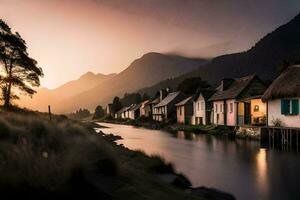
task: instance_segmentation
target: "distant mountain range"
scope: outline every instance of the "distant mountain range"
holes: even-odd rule
[[[174,78],[178,76],[197,69],[200,66],[208,61],[204,59],[196,59],[173,55],[166,55],[158,53],[147,53],[140,58],[132,62],[130,66],[118,74],[105,75],[99,74],[96,75],[90,72],[84,75],[80,79],[69,82],[58,88],[53,90],[43,89],[38,90],[38,93],[31,99],[26,97],[21,99],[18,103],[21,106],[30,108],[34,110],[45,111],[50,104],[54,113],[66,113],[71,112],[80,108],[86,108],[93,110],[98,105],[104,105],[111,101],[115,95],[122,96],[127,92],[133,92],[141,88],[148,87],[156,83],[164,80],[168,78]]]
[[[299,62],[300,60],[300,14],[286,24],[281,26],[272,32],[268,34],[259,41],[250,49],[244,52],[219,56],[213,59],[206,64],[193,71],[173,79],[169,79],[156,84],[150,87],[139,90],[140,93],[145,93],[152,95],[160,88],[170,86],[168,87],[176,88],[179,83],[186,78],[191,77],[199,76],[203,79],[208,81],[215,86],[222,78],[239,77],[255,73],[265,81],[272,81],[278,72],[278,70],[285,60],[290,63]]]
[[[130,66],[120,73],[107,75],[88,73],[84,75],[79,79],[65,84],[54,90],[44,89],[39,89],[37,94],[31,99],[27,98],[23,98],[18,103],[21,105],[35,110],[46,111],[47,105],[51,105],[54,112],[59,113],[64,113],[71,112],[80,108],[86,108],[93,110],[98,105],[104,105],[112,101],[114,96],[122,96],[126,93],[135,92],[145,93],[152,95],[161,88],[168,87],[176,88],[179,83],[186,78],[198,76],[214,85],[220,81],[223,77],[240,77],[255,73],[264,80],[272,80],[276,75],[279,68],[283,61],[287,61],[292,63],[300,60],[300,14],[288,23],[278,28],[264,37],[259,41],[250,49],[244,52],[220,56],[208,61],[204,59],[189,58],[176,55],[166,55],[158,53],[149,53],[134,61]]]

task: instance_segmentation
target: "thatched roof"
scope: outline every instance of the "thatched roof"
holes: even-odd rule
[[[245,77],[233,79],[233,81],[229,87],[227,89],[223,90],[220,88],[222,88],[221,85],[217,88],[217,92],[215,94],[214,93],[210,99],[209,97],[209,101],[213,101],[229,99],[233,99],[237,98],[242,91],[258,76],[254,75],[251,75]]]
[[[288,67],[282,74],[277,77],[269,87],[264,94],[262,98],[264,101],[273,99],[286,98],[300,97],[300,65],[295,65]]]

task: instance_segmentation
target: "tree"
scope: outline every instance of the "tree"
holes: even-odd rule
[[[8,25],[4,21],[0,19],[0,61],[1,69],[0,82],[0,86],[2,90],[2,99],[6,108],[10,107],[11,100],[19,98],[18,94],[22,94],[31,96],[37,92],[32,88],[40,86],[40,80],[39,78],[43,76],[43,72],[41,68],[37,66],[37,61],[36,61],[28,55],[26,42],[22,38],[19,33],[13,33]],[[11,91],[15,88],[14,92]]]
[[[115,113],[121,109],[122,107],[122,103],[120,102],[120,98],[116,96],[113,100],[112,107],[112,112]]]
[[[147,93],[144,93],[142,99],[142,101],[145,101],[150,99],[150,98]]]
[[[210,85],[205,81],[204,81],[199,77],[192,77],[194,78],[189,78],[182,81],[178,86],[178,90],[184,93],[189,95],[194,94],[197,90],[198,89],[206,89],[210,87]]]
[[[96,107],[93,117],[93,119],[99,119],[105,116],[105,112],[103,108],[102,109],[102,105],[101,107],[100,105]]]

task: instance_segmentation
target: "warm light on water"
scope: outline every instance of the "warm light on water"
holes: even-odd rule
[[[231,193],[241,200],[296,200],[300,199],[300,191],[298,187],[298,183],[300,179],[300,156],[290,153],[286,153],[274,150],[261,148],[259,142],[239,140],[230,140],[225,138],[202,134],[187,133],[182,131],[173,134],[159,130],[151,130],[129,126],[109,124],[102,124],[111,128],[101,129],[105,133],[112,133],[120,136],[125,139],[117,141],[122,144],[131,149],[137,149],[142,150],[148,154],[158,154],[164,157],[168,161],[174,163],[176,170],[186,175],[191,181],[194,186],[205,186],[217,188]]]

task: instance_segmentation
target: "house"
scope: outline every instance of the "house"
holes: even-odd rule
[[[217,90],[208,100],[213,103],[213,111],[212,118],[215,125],[237,126],[252,125],[262,125],[266,120],[266,104],[262,102],[261,98],[267,88],[258,76],[254,75],[250,75],[245,77],[232,79],[223,79],[220,85]]]
[[[151,100],[145,100],[147,101],[143,101],[141,104],[140,109],[140,116],[150,117],[152,112],[150,101],[151,103]]]
[[[174,93],[170,93],[156,105],[154,106],[153,115],[153,120],[158,121],[162,121],[167,120],[173,117],[175,118],[176,116],[176,111],[175,104],[176,104],[181,101],[185,98],[184,94],[180,92],[172,92]]]
[[[124,107],[115,113],[115,118],[120,119],[125,119],[129,118],[129,112],[128,112],[131,107],[132,106],[127,106],[129,107]]]
[[[211,96],[216,92],[215,90],[211,90],[205,89],[207,90],[197,91],[195,96],[193,98],[193,115],[191,120],[191,124],[196,125],[206,125],[211,124],[212,119],[211,118],[212,106],[212,102],[208,101]]]
[[[263,96],[263,100],[267,103],[267,118],[268,126],[278,126],[290,128],[300,128],[299,102],[300,98],[300,65],[295,65],[289,67],[279,76],[273,82],[266,91]]]
[[[191,96],[179,102],[180,103],[175,104],[176,108],[177,118],[177,123],[182,124],[189,124],[191,123],[191,119],[193,115],[193,96]]]
[[[145,107],[149,107],[145,109],[147,109],[150,110],[149,115],[149,117],[153,118],[154,106],[156,105],[161,101],[162,97],[160,96],[158,97],[156,97],[148,102],[149,103],[146,103]]]
[[[128,118],[131,119],[135,120],[136,119],[140,116],[140,111],[141,103],[137,104],[135,104],[131,105],[127,112],[128,112]]]

